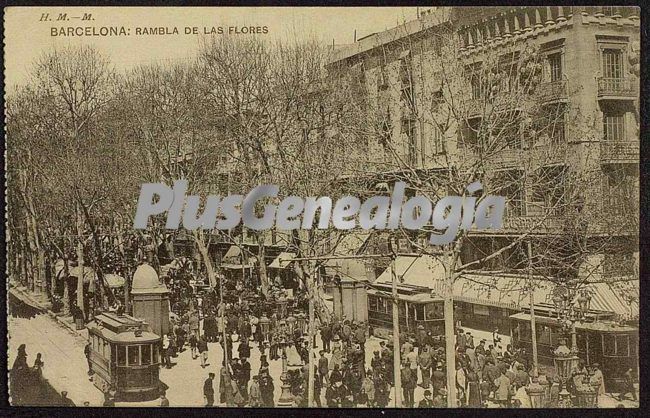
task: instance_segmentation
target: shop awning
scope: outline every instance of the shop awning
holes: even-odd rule
[[[286,268],[290,266],[293,259],[296,257],[296,253],[285,252],[281,252],[273,261],[269,266],[269,268],[275,268],[282,269]]]
[[[245,269],[252,269],[256,266],[253,264],[247,264],[241,265],[243,264],[238,264],[222,263],[220,266],[221,268],[233,270],[240,269],[238,270]]]
[[[434,290],[436,287],[436,280],[444,284],[445,270],[443,265],[437,258],[426,255],[420,256],[398,256],[391,264],[377,279],[374,283],[392,283],[392,268],[396,272],[398,283],[402,283],[414,286],[424,287]]]
[[[115,274],[110,273],[104,275],[104,278],[106,282],[110,288],[119,288],[123,287],[125,283],[125,279],[124,278],[120,276]]]
[[[233,245],[232,244],[222,259],[226,259],[238,257],[241,255],[241,249],[239,246]]]

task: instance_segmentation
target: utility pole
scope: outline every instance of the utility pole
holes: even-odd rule
[[[394,363],[394,369],[395,407],[402,407],[401,394],[401,370],[400,365],[401,359],[401,355],[399,336],[399,320],[398,303],[397,280],[396,266],[395,264],[396,258],[394,256],[391,264],[392,286],[393,307],[392,310],[393,334],[394,353],[393,357]]]
[[[446,289],[444,301],[445,344],[446,369],[447,383],[447,408],[457,408],[457,403],[456,381],[455,360],[455,333],[454,318],[453,295],[453,291],[454,273],[452,268],[453,254],[451,248],[447,251],[448,261],[446,271]]]
[[[531,331],[532,345],[533,367],[532,371],[533,377],[537,377],[538,369],[538,356],[537,347],[536,328],[536,324],[534,304],[534,293],[532,273],[532,248],[531,243],[529,240],[527,244],[528,256],[528,270],[529,292],[530,318]]]
[[[315,330],[314,327],[314,294],[315,282],[312,278],[312,274],[307,273],[308,285],[309,309],[309,331],[308,335],[309,339],[308,344],[308,354],[309,352],[308,363],[309,371],[308,376],[309,380],[308,385],[308,406],[309,408],[313,407],[314,399],[314,385],[313,383],[315,379],[314,360],[314,346],[313,348]]]

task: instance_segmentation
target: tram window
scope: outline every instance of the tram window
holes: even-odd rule
[[[616,355],[616,345],[615,336],[610,334],[604,334],[602,335],[603,341],[603,354],[606,356],[612,356]]]
[[[139,365],[139,347],[137,346],[128,346],[128,365]]]
[[[104,345],[103,356],[104,358],[110,360],[111,352],[111,347],[108,341],[104,341]]]
[[[414,308],[416,320],[423,320],[425,319],[424,312],[424,305],[418,304],[419,305],[414,305]]]
[[[526,322],[521,324],[522,325],[520,329],[520,339],[524,341],[530,341],[532,340],[531,335],[531,329],[530,324]]]
[[[118,352],[117,363],[120,367],[126,365],[126,347],[121,345],[117,347]]]
[[[551,341],[550,334],[550,329],[548,326],[542,325],[537,327],[537,341],[539,344],[550,345]]]
[[[428,320],[433,320],[441,318],[441,314],[438,307],[435,303],[429,303],[426,305],[425,312],[425,319]]]
[[[378,310],[378,302],[377,297],[370,295],[368,298],[369,310],[372,311],[377,312]]]
[[[149,345],[145,345],[141,346],[141,361],[142,365],[147,365],[151,364],[151,346]]]
[[[117,355],[116,347],[115,345],[111,345],[111,362],[114,363],[116,362],[116,353]]]
[[[151,347],[153,348],[153,361],[154,363],[158,363],[159,362],[158,355],[158,346],[159,345],[155,344]]]
[[[629,336],[627,335],[616,335],[616,354],[619,356],[629,356]]]

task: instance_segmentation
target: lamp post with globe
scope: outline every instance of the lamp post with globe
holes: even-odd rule
[[[561,382],[562,389],[560,393],[560,405],[564,407],[571,407],[571,397],[566,388],[566,383],[571,377],[572,372],[577,366],[579,361],[576,332],[576,323],[584,319],[589,310],[590,301],[591,297],[586,290],[582,290],[578,293],[577,289],[566,286],[559,286],[555,288],[552,300],[556,308],[557,317],[565,332],[570,332],[571,336],[571,349],[566,344],[566,338],[559,338],[559,345],[554,351],[554,361],[557,374]]]

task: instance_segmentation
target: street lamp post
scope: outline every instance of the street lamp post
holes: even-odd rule
[[[282,383],[281,387],[282,391],[279,399],[277,405],[280,407],[288,407],[293,406],[293,396],[291,393],[291,386],[289,378],[288,369],[288,364],[286,348],[286,343],[284,340],[281,342],[282,346],[282,373],[280,379]]]

